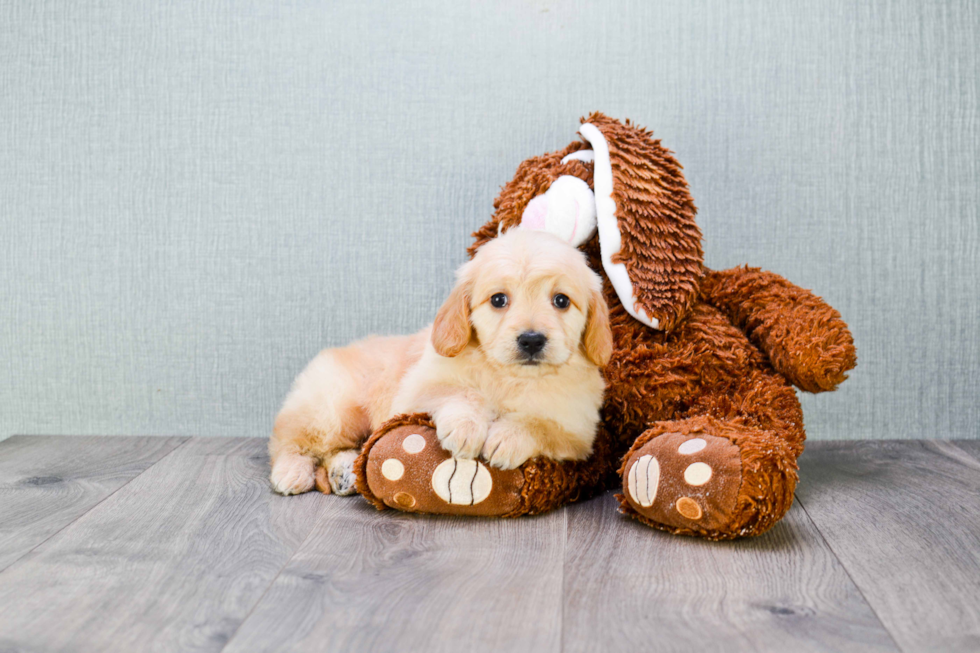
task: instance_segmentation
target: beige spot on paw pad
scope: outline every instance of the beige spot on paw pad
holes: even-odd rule
[[[633,499],[643,507],[651,507],[657,495],[660,473],[660,466],[656,458],[650,455],[644,455],[635,462],[631,468],[628,477],[628,489]]]
[[[703,485],[709,481],[713,473],[712,469],[708,464],[701,462],[696,462],[687,467],[684,472],[684,479],[687,484],[694,486],[699,486]]]
[[[707,442],[701,438],[693,438],[682,443],[678,448],[678,453],[685,455],[690,455],[703,450],[707,446]]]
[[[486,499],[491,493],[493,482],[489,470],[480,462],[469,459],[449,458],[438,465],[433,473],[431,481],[433,490],[446,503],[458,505],[475,505]]]
[[[382,475],[388,480],[395,481],[401,479],[404,474],[404,466],[401,461],[393,458],[383,461],[381,468]]]
[[[411,434],[404,439],[402,443],[402,447],[408,454],[416,454],[424,450],[426,442],[423,436],[419,434]]]

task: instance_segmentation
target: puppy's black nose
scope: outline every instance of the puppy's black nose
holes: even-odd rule
[[[517,337],[518,346],[522,353],[529,357],[533,357],[543,349],[547,341],[547,337],[543,334],[537,332],[529,331],[521,334]]]

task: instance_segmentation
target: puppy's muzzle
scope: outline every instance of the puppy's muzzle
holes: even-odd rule
[[[542,333],[531,331],[527,331],[520,334],[517,338],[517,345],[520,356],[526,362],[535,362],[544,348],[547,342],[547,337]]]

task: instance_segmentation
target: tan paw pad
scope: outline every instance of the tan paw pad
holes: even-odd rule
[[[417,503],[414,497],[406,492],[397,492],[393,497],[394,502],[401,508],[409,509],[414,507]]]
[[[695,500],[689,497],[683,497],[678,499],[675,505],[678,512],[685,517],[692,520],[699,520],[702,516],[703,512],[701,508]]]

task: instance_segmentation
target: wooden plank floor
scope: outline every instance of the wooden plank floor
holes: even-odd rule
[[[598,650],[715,651],[980,651],[980,442],[812,442],[802,458],[798,502],[779,525],[762,537],[726,544],[665,535],[620,516],[610,494],[539,517],[507,520],[425,517],[376,511],[360,499],[317,495],[282,498],[269,491],[263,439],[15,437],[0,443],[0,651],[594,651]]]

